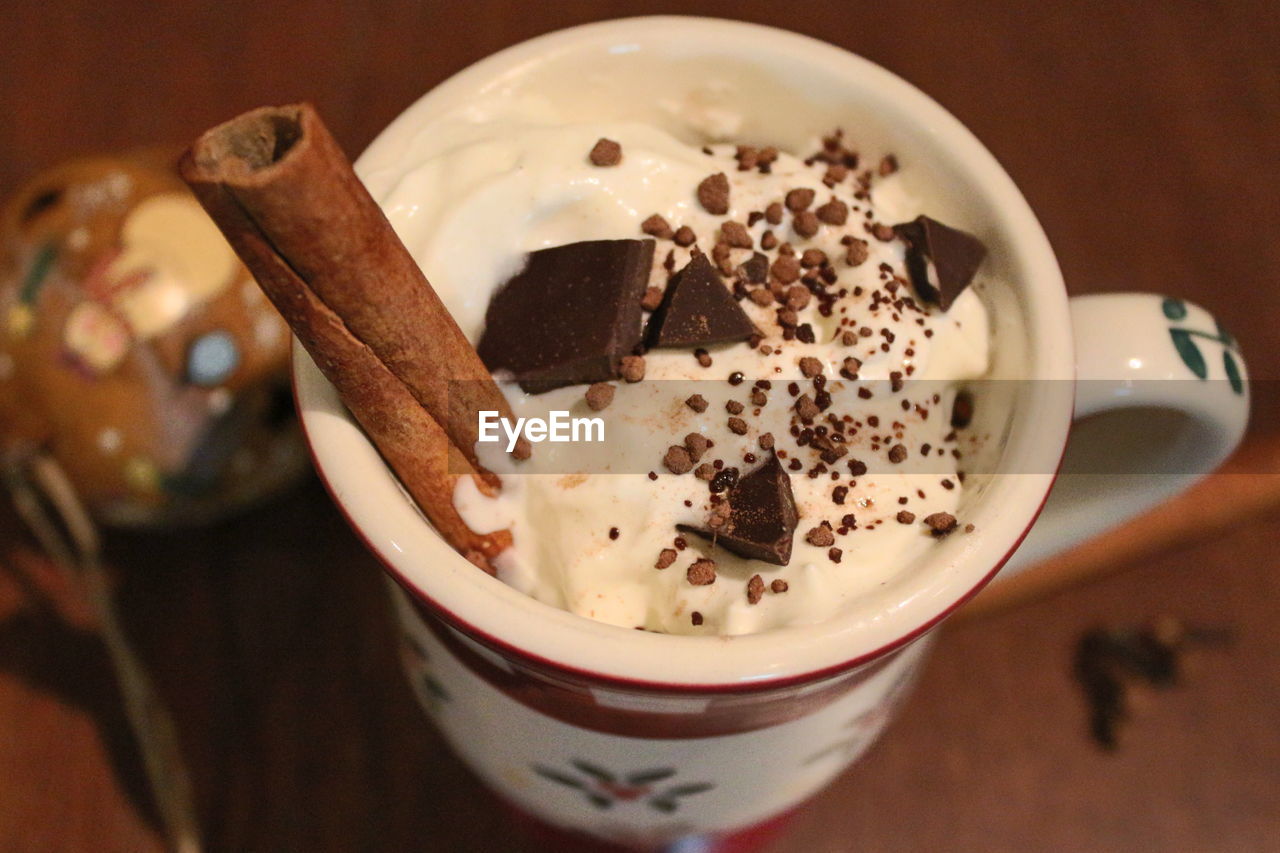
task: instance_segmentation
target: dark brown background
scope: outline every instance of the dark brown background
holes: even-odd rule
[[[1132,288],[1165,291],[1208,303],[1241,340],[1255,376],[1272,381],[1280,368],[1276,283],[1280,278],[1280,65],[1280,13],[1273,2],[1128,4],[972,2],[844,4],[559,2],[272,2],[170,3],[8,0],[0,13],[0,193],[40,167],[74,154],[183,140],[247,107],[306,98],[315,101],[345,146],[355,153],[410,101],[469,62],[532,35],[587,20],[651,12],[694,12],[780,24],[842,45],[885,65],[928,91],[974,130],[1005,165],[1041,216],[1073,293]],[[1152,557],[1120,576],[948,629],[913,701],[868,758],[805,810],[776,851],[975,849],[1255,850],[1280,847],[1280,583],[1273,558],[1280,520],[1248,519],[1234,533]],[[211,848],[240,850],[505,850],[528,846],[427,726],[397,672],[379,575],[314,482],[248,517],[195,535],[111,538],[129,628],[175,710],[196,777],[199,806]],[[0,850],[158,849],[154,833],[135,805],[140,784],[99,647],[39,605],[38,586],[76,623],[76,604],[41,562],[11,544],[0,583]],[[1100,619],[1128,625],[1164,613],[1236,630],[1236,647],[1197,656],[1182,688],[1152,696],[1114,756],[1096,752],[1085,738],[1083,708],[1069,677],[1071,643]],[[1275,396],[1263,381],[1254,422],[1254,443],[1275,439]],[[17,541],[6,514],[4,541]]]

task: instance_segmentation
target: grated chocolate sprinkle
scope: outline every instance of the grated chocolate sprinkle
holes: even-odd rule
[[[723,171],[709,176],[700,183],[697,189],[697,197],[699,202],[706,211],[714,215],[724,215],[728,213],[729,207],[730,187],[726,176]]]
[[[796,214],[793,218],[792,227],[797,235],[803,238],[810,238],[816,235],[819,229],[819,218],[811,211],[806,210]]]
[[[829,524],[825,520],[821,524],[810,529],[806,535],[806,542],[817,547],[825,547],[833,545],[835,540],[833,532]]]
[[[659,239],[670,239],[674,236],[674,232],[668,222],[660,215],[655,213],[646,218],[640,225],[642,232]]]
[[[617,165],[622,159],[622,148],[618,142],[601,137],[595,144],[589,153],[589,159],[592,164],[599,167],[608,167]]]
[[[721,237],[731,248],[753,248],[753,240],[745,225],[735,221],[727,221],[721,224]]]
[[[785,197],[785,202],[786,208],[794,213],[798,213],[806,210],[813,203],[815,196],[814,190],[806,188],[797,188],[789,191]]]
[[[710,585],[716,581],[716,564],[712,559],[702,558],[697,560],[688,567],[686,574],[686,578],[691,585],[698,586]]]
[[[807,378],[812,378],[819,375],[823,372],[823,364],[819,359],[812,357],[802,357],[799,361],[799,366],[802,374]]]
[[[846,223],[849,211],[848,206],[845,202],[833,198],[815,210],[818,219],[825,223],[838,226]]]
[[[699,433],[693,432],[685,436],[684,441],[684,445],[687,450],[692,461],[697,462],[701,459],[710,445],[710,441],[704,436]]]
[[[693,461],[687,449],[682,446],[673,445],[667,450],[663,460],[664,465],[671,473],[679,475],[686,473],[693,469]]]
[[[644,378],[645,372],[645,359],[641,356],[624,356],[621,361],[620,366],[620,374],[625,381],[629,383],[635,383],[640,381]]]
[[[650,286],[646,290],[644,295],[641,300],[641,305],[642,309],[652,312],[660,306],[663,296],[663,290],[654,286]]]
[[[595,383],[590,385],[585,394],[585,398],[588,406],[592,411],[601,411],[608,407],[614,399],[615,387],[607,383]]]
[[[933,535],[939,537],[945,536],[954,531],[957,526],[957,521],[955,517],[949,513],[943,512],[939,512],[928,515],[924,519],[924,523],[930,528]]]

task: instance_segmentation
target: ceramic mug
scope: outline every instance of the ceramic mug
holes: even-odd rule
[[[551,608],[478,571],[446,546],[419,514],[304,351],[295,349],[295,388],[318,469],[340,507],[392,576],[406,669],[423,705],[464,761],[507,801],[551,824],[633,847],[725,848],[741,830],[790,809],[824,786],[870,744],[907,690],[925,649],[924,635],[998,573],[1031,530],[1055,480],[1075,415],[1159,412],[1172,433],[1142,440],[1143,469],[1108,484],[1110,492],[1077,496],[1035,536],[1035,556],[1045,555],[1155,502],[1211,469],[1239,442],[1249,410],[1244,367],[1232,340],[1202,309],[1160,296],[1128,294],[1068,300],[1055,257],[1031,210],[995,159],[953,116],[912,86],[861,57],[797,34],[743,23],[697,18],[640,18],[595,24],[541,36],[484,59],[428,93],[387,128],[356,164],[375,197],[384,197],[398,157],[445,122],[483,123],[490,104],[519,102],[535,113],[549,105],[581,121],[626,119],[654,123],[688,141],[762,139],[795,149],[837,125],[848,128],[864,151],[894,151],[908,167],[899,175],[930,214],[977,234],[991,250],[980,292],[992,315],[994,381],[977,384],[974,429],[995,437],[967,482],[960,513],[975,529],[940,541],[928,561],[891,579],[836,618],[817,624],[736,637],[671,636],[614,627]]]

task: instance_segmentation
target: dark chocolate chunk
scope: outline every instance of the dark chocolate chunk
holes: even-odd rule
[[[742,263],[738,269],[739,274],[745,281],[755,284],[763,284],[767,279],[769,267],[768,257],[756,251],[750,259]]]
[[[765,463],[740,478],[724,498],[730,509],[728,523],[719,525],[716,531],[678,524],[678,529],[711,539],[718,545],[733,553],[748,559],[757,559],[777,565],[787,565],[791,555],[793,534],[799,519],[789,478],[774,454],[770,454]]]
[[[722,342],[746,340],[757,331],[704,255],[698,254],[670,280],[661,303],[649,320],[646,337],[650,347],[690,347]]]
[[[926,216],[919,216],[913,221],[893,226],[894,230],[907,244],[907,268],[913,283],[922,299],[935,302],[945,311],[972,280],[986,253],[985,246],[973,235],[950,227]]]
[[[617,378],[621,358],[632,353],[641,339],[641,303],[651,271],[654,243],[653,239],[587,241],[531,252],[524,269],[504,284],[492,297],[486,313],[486,325],[476,350],[492,372],[509,372],[525,392],[538,393],[567,385],[592,383]]]

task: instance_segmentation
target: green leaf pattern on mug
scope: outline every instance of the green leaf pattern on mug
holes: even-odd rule
[[[1169,330],[1172,342],[1182,361],[1197,378],[1204,380],[1208,378],[1208,364],[1196,338],[1215,342],[1223,346],[1223,368],[1233,392],[1238,395],[1244,392],[1243,380],[1237,360],[1238,348],[1235,340],[1215,317],[1215,332],[1210,332],[1173,326]],[[1187,305],[1181,300],[1170,297],[1163,300],[1161,305],[1164,316],[1172,322],[1184,321],[1188,315]]]
[[[577,773],[539,764],[532,765],[533,772],[542,778],[581,793],[588,803],[600,810],[611,809],[620,804],[639,802],[656,812],[669,814],[678,810],[682,799],[712,790],[716,785],[706,781],[663,786],[657,784],[673,778],[679,772],[673,767],[658,767],[622,774],[612,772],[598,764],[574,758],[569,763]]]
[[[1224,349],[1223,353],[1224,369],[1233,391],[1237,394],[1243,394],[1243,381],[1237,363],[1230,350]]]
[[[1184,302],[1174,298],[1164,298],[1162,305],[1162,309],[1164,314],[1168,319],[1176,321],[1184,319],[1188,313]]]
[[[451,696],[431,670],[432,661],[427,651],[422,644],[407,631],[401,631],[401,653],[403,662],[409,671],[411,684],[424,707],[432,715],[438,714],[446,703],[451,702]]]
[[[1207,365],[1203,356],[1188,330],[1176,328],[1171,328],[1170,332],[1174,345],[1185,365],[1200,379],[1206,379],[1208,374]]]

